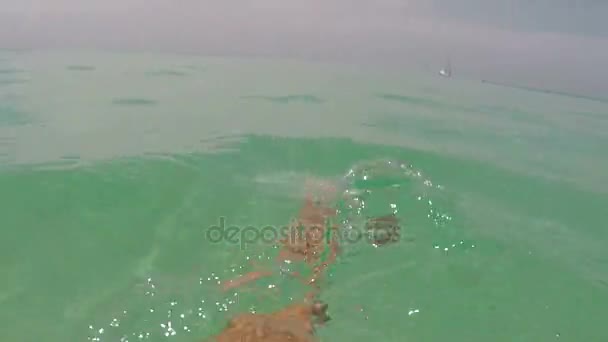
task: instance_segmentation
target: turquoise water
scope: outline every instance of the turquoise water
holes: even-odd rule
[[[0,339],[10,341],[201,341],[219,331],[234,312],[275,310],[303,294],[304,288],[279,274],[235,293],[222,293],[217,283],[251,269],[268,266],[275,249],[264,243],[240,244],[210,241],[205,233],[223,217],[230,224],[245,226],[283,225],[297,213],[307,178],[335,180],[341,191],[366,191],[362,210],[343,210],[341,218],[357,225],[364,217],[395,211],[404,223],[400,242],[378,250],[365,242],[349,243],[323,286],[322,298],[329,304],[332,322],[318,331],[322,341],[577,341],[607,341],[608,335],[602,324],[608,304],[608,234],[606,230],[608,197],[608,104],[583,99],[499,87],[455,78],[447,80],[413,72],[380,73],[348,67],[280,61],[247,60],[142,54],[0,51],[0,273]],[[370,178],[363,182],[361,171],[366,169]]]

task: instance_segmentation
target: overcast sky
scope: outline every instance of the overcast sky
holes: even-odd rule
[[[484,78],[608,97],[608,0],[598,0],[215,0],[0,0],[0,48],[48,48],[77,47],[107,49],[135,49],[208,54],[257,55],[370,63],[386,65],[409,65],[436,70],[450,57],[455,72],[470,77]]]

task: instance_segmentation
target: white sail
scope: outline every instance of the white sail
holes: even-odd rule
[[[445,67],[439,71],[439,74],[444,77],[451,77],[452,73],[451,64],[449,60],[448,61],[446,64],[446,67]]]

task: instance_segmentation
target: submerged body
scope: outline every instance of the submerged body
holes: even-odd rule
[[[315,200],[311,194],[307,195],[296,219],[290,224],[288,237],[280,240],[280,251],[275,261],[279,263],[292,262],[301,262],[310,267],[313,275],[307,279],[295,273],[290,273],[304,282],[311,289],[305,294],[303,302],[289,306],[281,310],[268,314],[241,314],[233,318],[222,332],[211,340],[218,342],[282,342],[286,341],[301,342],[313,342],[318,340],[314,333],[314,323],[321,324],[329,320],[326,312],[327,305],[317,301],[320,289],[319,279],[321,279],[328,266],[335,262],[339,251],[337,231],[338,226],[329,224],[330,219],[337,215],[337,210],[329,205],[335,196],[337,188],[326,185],[323,200]],[[373,238],[370,242],[377,246],[397,241],[399,228],[398,221],[394,214],[370,219],[366,227]],[[269,271],[254,271],[227,282],[223,286],[223,290],[231,290],[273,274]]]
[[[307,194],[303,204],[297,216],[288,227],[288,233],[286,237],[278,241],[280,248],[279,253],[275,261],[280,264],[287,262],[305,262],[312,270],[312,277],[303,280],[298,273],[290,273],[309,284],[315,283],[329,264],[335,262],[339,249],[338,239],[335,233],[337,226],[328,224],[329,219],[336,216],[337,211],[329,205],[336,193],[336,186],[325,184],[322,189],[322,200],[314,200],[312,193]],[[271,271],[254,271],[228,281],[221,286],[225,290],[230,290],[272,275]]]
[[[256,314],[248,313],[239,315],[230,320],[226,328],[218,335],[210,339],[209,342],[283,342],[287,341],[300,342],[311,342],[318,341],[314,334],[314,323],[322,324],[330,319],[327,315],[327,305],[320,302],[313,303],[305,303],[295,304],[287,307],[282,310],[269,314]]]
[[[306,293],[303,302],[291,305],[281,310],[268,314],[256,314],[246,313],[235,316],[221,333],[214,337],[209,341],[222,342],[282,342],[286,341],[301,342],[311,342],[318,341],[314,333],[314,324],[321,324],[329,320],[327,313],[327,305],[315,300],[320,289],[317,282],[328,265],[335,261],[338,251],[338,242],[336,236],[331,231],[337,227],[327,226],[328,219],[336,215],[336,210],[321,201],[314,200],[310,193],[306,198],[296,219],[290,224],[287,237],[280,240],[280,251],[275,261],[279,263],[290,262],[303,262],[312,268],[312,278],[302,278],[296,273],[290,273],[295,277],[299,278],[312,288]],[[223,290],[231,290],[265,277],[273,275],[268,271],[254,271],[227,282],[223,286]],[[335,187],[330,187],[324,196],[335,195]],[[326,260],[321,259],[327,254]]]

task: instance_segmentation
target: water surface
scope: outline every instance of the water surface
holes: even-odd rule
[[[332,322],[318,331],[324,341],[603,341],[608,337],[601,321],[608,303],[608,265],[606,221],[608,159],[603,148],[608,142],[608,107],[601,102],[421,74],[403,71],[387,75],[328,65],[140,54],[1,52],[0,57],[0,267],[5,281],[0,283],[0,336],[2,340],[89,341],[199,341],[219,331],[234,312],[274,310],[303,294],[302,286],[278,275],[237,293],[221,293],[217,283],[251,269],[251,259],[265,266],[276,251],[265,244],[213,243],[204,233],[222,217],[235,226],[283,225],[299,210],[306,178],[330,178],[346,189],[365,194],[361,211],[342,209],[341,218],[356,225],[368,216],[396,211],[403,222],[402,240],[381,250],[362,242],[348,244],[325,285],[322,298],[329,303]],[[369,181],[363,181],[362,170],[369,172]]]

